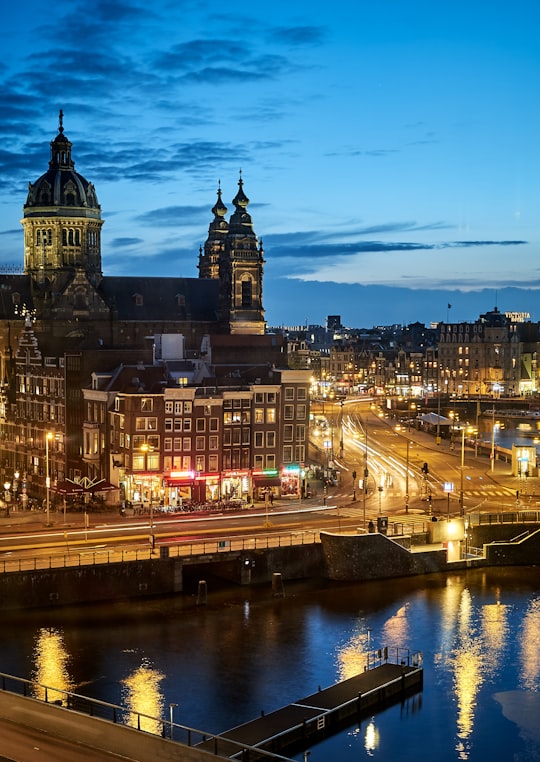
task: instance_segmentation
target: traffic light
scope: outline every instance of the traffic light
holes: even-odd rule
[[[424,473],[426,476],[429,472],[428,464],[429,463],[425,462],[422,467],[421,469]]]

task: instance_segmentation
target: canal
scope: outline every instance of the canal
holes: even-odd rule
[[[309,762],[379,759],[393,762],[469,760],[475,762],[490,760],[540,760],[540,568],[486,570],[343,586],[326,582],[286,584],[284,598],[273,598],[270,589],[219,588],[210,580],[207,606],[197,606],[193,596],[46,611],[5,613],[0,630],[0,671],[122,705],[150,715],[168,718],[172,707],[175,722],[218,733],[361,671],[368,649],[399,646],[424,652],[424,691],[310,749]]]

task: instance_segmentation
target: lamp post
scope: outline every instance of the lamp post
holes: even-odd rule
[[[495,452],[495,409],[493,406],[492,413],[492,430],[491,453],[491,471],[494,472]]]
[[[405,490],[406,488],[405,501],[405,511],[407,515],[409,511],[409,456],[410,440],[406,437],[406,470],[405,479],[406,485]]]
[[[173,738],[173,709],[179,705],[176,703],[171,703],[169,704],[170,714],[170,735],[171,741]]]
[[[461,457],[460,480],[460,496],[459,500],[460,510],[460,515],[463,516],[464,514],[464,456],[465,452],[464,448],[465,442],[465,428],[463,425],[461,428],[462,435],[461,440]]]
[[[150,486],[150,539],[151,553],[153,553],[155,543],[154,532],[153,509],[153,486],[151,481]],[[147,453],[152,451],[154,449],[146,443],[143,443],[140,448],[143,453],[144,461],[144,466],[145,472],[147,469]]]
[[[50,482],[49,459],[49,443],[53,436],[52,432],[47,432],[45,437],[46,447],[46,525],[49,526],[50,498]]]
[[[4,497],[5,505],[6,517],[9,517],[9,504],[11,499],[11,495],[9,491],[11,487],[11,484],[7,479],[4,483]]]

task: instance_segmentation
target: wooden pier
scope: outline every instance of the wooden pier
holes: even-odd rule
[[[220,756],[252,762],[258,758],[257,749],[279,755],[305,750],[310,743],[314,743],[385,707],[398,702],[420,691],[423,685],[422,655],[415,653],[396,663],[389,663],[382,657],[378,665],[357,675],[272,712],[220,734],[217,749],[213,738],[212,750]],[[239,753],[238,744],[246,747],[244,753]],[[229,745],[226,740],[235,741]]]

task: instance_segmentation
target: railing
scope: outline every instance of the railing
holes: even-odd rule
[[[423,652],[413,651],[407,648],[397,646],[395,647],[385,647],[378,649],[370,650],[365,654],[366,658],[365,669],[372,669],[386,663],[391,663],[404,666],[421,668],[423,661]]]
[[[472,525],[509,524],[520,524],[525,523],[540,524],[540,510],[515,510],[511,511],[503,511],[492,513],[473,513],[467,514],[471,526]]]
[[[220,748],[229,748],[228,756],[233,756],[229,751],[236,747],[237,751],[234,755],[246,762],[262,759],[284,762],[291,762],[290,758],[235,742],[236,741],[176,723],[166,719],[158,718],[113,704],[48,686],[0,672],[1,690],[7,692],[40,701],[82,714],[153,735],[162,737],[190,747],[204,743],[206,749],[217,756]]]
[[[320,542],[319,532],[307,531],[304,532],[257,536],[249,538],[226,538],[210,540],[196,540],[185,542],[159,544],[154,549],[148,545],[144,547],[125,547],[70,551],[62,554],[4,559],[0,560],[0,573],[12,573],[24,571],[33,571],[60,568],[89,566],[166,558],[203,556],[233,552],[259,551],[274,548],[313,544]]]

